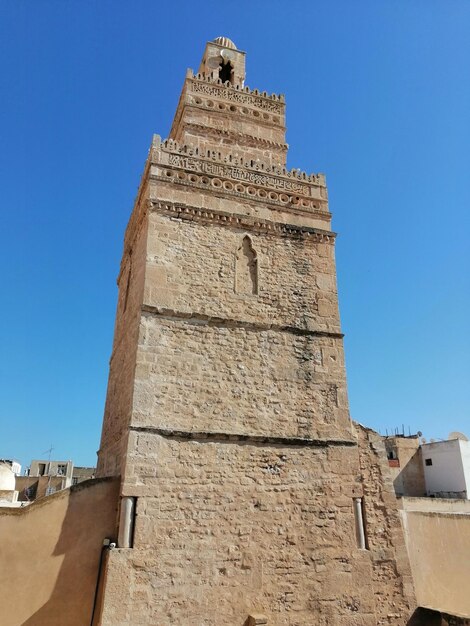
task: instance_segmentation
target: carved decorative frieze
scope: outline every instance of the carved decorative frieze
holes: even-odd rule
[[[257,185],[309,195],[310,190],[308,185],[304,185],[297,181],[276,177],[272,175],[259,172],[250,171],[245,168],[206,161],[187,156],[175,154],[169,154],[169,164],[174,166],[183,168],[187,170],[203,173],[224,178],[229,178],[237,181],[241,181]]]
[[[201,189],[208,189],[229,196],[237,196],[246,200],[258,202],[271,206],[277,209],[286,210],[293,213],[314,215],[323,220],[329,220],[331,215],[328,211],[326,201],[297,195],[291,195],[282,191],[258,187],[240,182],[236,183],[216,177],[210,178],[206,175],[192,172],[188,174],[183,170],[174,170],[166,168],[160,172],[150,174],[150,179],[172,182],[176,184]]]
[[[201,208],[178,203],[153,200],[148,201],[149,210],[158,212],[176,218],[191,221],[200,221],[204,223],[213,223],[227,227],[240,228],[277,236],[287,236],[313,243],[322,243],[333,244],[336,236],[334,232],[303,226],[293,225],[249,216]]]
[[[227,104],[221,100],[215,101],[209,98],[202,98],[198,95],[190,97],[187,101],[187,104],[210,111],[217,111],[217,113],[223,112],[227,114],[236,114],[245,117],[249,117],[257,124],[259,124],[284,128],[284,122],[283,117],[276,114],[268,113],[264,111],[261,113],[258,109],[248,108],[245,106],[237,106],[234,104]]]
[[[218,84],[190,78],[189,82],[192,92],[203,94],[218,98],[222,98],[229,101],[244,104],[277,114],[284,114],[284,104],[269,97],[265,97],[257,95],[250,91],[237,90],[236,88],[222,84]]]
[[[155,135],[152,147],[158,150],[174,154],[185,155],[201,159],[207,156],[212,161],[218,161],[226,164],[240,166],[260,172],[272,174],[276,176],[291,179],[305,183],[311,183],[316,186],[326,187],[325,178],[323,174],[307,174],[296,167],[289,171],[285,167],[264,162],[259,159],[247,159],[235,154],[223,155],[219,150],[200,150],[197,146],[193,146],[186,144],[182,144],[172,139],[161,140],[159,136]],[[282,147],[288,146],[282,143]]]

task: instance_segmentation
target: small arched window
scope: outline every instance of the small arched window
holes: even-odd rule
[[[258,261],[256,251],[255,251],[250,237],[246,234],[236,254],[235,281],[235,292],[242,294],[258,294]]]
[[[228,82],[226,81],[232,82],[232,75],[233,69],[231,64],[230,61],[225,61],[223,59],[219,66],[219,78],[222,82],[223,83]]]

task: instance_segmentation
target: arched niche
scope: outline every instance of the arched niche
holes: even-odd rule
[[[235,292],[241,294],[256,295],[258,292],[258,263],[257,254],[254,248],[250,236],[245,235],[242,240],[241,244],[236,253],[235,272]]]

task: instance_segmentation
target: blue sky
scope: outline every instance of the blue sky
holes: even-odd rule
[[[422,431],[426,437],[445,438],[451,429],[470,433],[469,249],[470,173],[470,3],[466,0],[301,1],[175,2],[104,0],[0,0],[0,260],[2,271],[0,343],[0,457],[16,457],[25,465],[53,446],[52,457],[93,465],[96,460],[105,397],[117,292],[115,283],[122,249],[123,235],[153,132],[167,136],[187,67],[197,68],[206,41],[223,34],[247,52],[247,85],[286,95],[290,167],[326,173],[337,244],[337,268],[352,417],[383,432],[396,427]]]

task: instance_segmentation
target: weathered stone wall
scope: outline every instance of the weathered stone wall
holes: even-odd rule
[[[110,480],[92,480],[62,491],[24,507],[15,509],[0,509],[0,623],[5,626],[90,626],[103,541],[107,537],[116,538],[116,507],[118,499],[118,482]]]
[[[351,439],[351,427],[349,422],[341,340],[328,337],[316,337],[264,329],[207,324],[199,320],[167,319],[149,313],[142,318],[142,342],[138,351],[132,425],[184,430],[234,433],[252,435]]]
[[[377,433],[356,423],[359,447],[359,461],[364,503],[364,513],[367,545],[370,552],[372,568],[372,577],[369,583],[372,587],[378,611],[383,617],[388,616],[391,623],[402,618],[404,603],[413,608],[413,582],[396,498],[384,445],[383,438]]]
[[[363,490],[358,477],[358,452],[356,446],[312,446],[243,442],[210,438],[196,441],[174,436],[164,437],[147,432],[132,434],[130,447],[134,470],[132,494],[138,495],[137,515],[133,549],[113,551],[110,557],[103,624],[177,624],[182,626],[230,624],[242,626],[249,613],[258,612],[268,616],[268,624],[278,626],[297,625],[338,626],[392,624],[406,624],[413,610],[403,594],[413,599],[407,569],[398,565],[393,550],[399,544],[392,528],[386,524],[386,510],[371,521],[371,536],[380,535],[380,543],[370,551],[356,549],[352,498]],[[123,580],[129,581],[129,594],[117,604],[111,599],[121,597]]]
[[[119,291],[116,316],[113,350],[111,355],[106,402],[100,448],[98,454],[97,477],[121,475],[127,442],[127,428],[131,418],[134,387],[134,378],[143,294],[147,237],[147,219],[140,219],[133,230],[128,231],[118,282]],[[139,214],[141,207],[138,203],[134,213]]]
[[[381,461],[370,444],[371,436],[360,433],[360,453],[349,418],[335,276],[334,243],[324,177],[272,167],[286,147],[272,148],[284,135],[284,101],[216,85],[205,79],[188,77],[170,136],[193,146],[155,139],[142,185],[148,185],[148,203],[137,203],[128,231],[127,240],[142,222],[146,249],[139,256],[144,276],[134,292],[136,317],[118,320],[116,346],[124,345],[122,365],[112,362],[100,467],[111,466],[113,432],[128,431],[123,461],[121,496],[138,498],[133,547],[110,552],[101,622],[106,626],[146,624],[189,626],[243,625],[249,614],[266,614],[269,626],[405,626],[414,610],[414,599],[398,515],[387,518],[387,507],[396,507],[385,457]],[[369,550],[357,548],[354,498],[361,497],[365,489]],[[264,164],[248,149],[254,133],[259,151],[271,150]],[[226,101],[223,107],[202,101],[215,90]],[[238,109],[246,99],[247,113]],[[202,102],[192,101],[197,92]]]
[[[213,316],[271,326],[294,326],[301,330],[340,332],[333,242],[324,243],[261,233],[254,231],[169,217],[153,212],[150,217],[145,296],[145,304],[174,310],[178,312]],[[257,294],[236,293],[237,254],[248,232],[257,258],[258,285]]]

